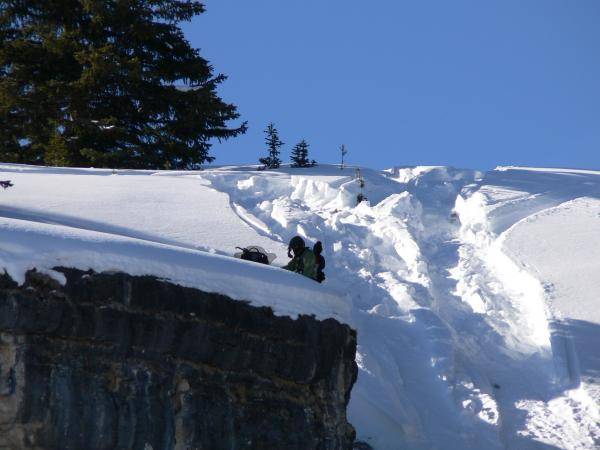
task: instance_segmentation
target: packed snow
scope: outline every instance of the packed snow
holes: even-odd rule
[[[195,172],[167,172],[48,168],[0,164],[0,179],[12,179],[14,186],[0,193],[0,261],[7,272],[20,282],[26,269],[36,267],[61,279],[51,268],[69,266],[155,275],[182,284],[269,306],[282,315],[312,314],[347,322],[357,329],[359,376],[349,404],[349,418],[360,438],[377,449],[592,449],[600,447],[600,239],[600,171],[504,167],[486,173],[442,167],[400,167],[382,171],[361,168],[362,190],[354,168],[331,166],[260,171],[255,167],[217,167]],[[323,241],[327,280],[322,285],[279,268],[287,262],[287,241],[298,233],[310,243]],[[259,245],[277,256],[271,267],[234,259],[235,246]],[[369,200],[357,204],[359,192]]]

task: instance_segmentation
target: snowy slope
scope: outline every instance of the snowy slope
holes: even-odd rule
[[[154,172],[39,168],[3,164],[0,178],[13,180],[16,186],[0,193],[0,262],[16,277],[33,265],[47,269],[59,264],[156,274],[186,284],[273,306],[279,314],[315,313],[320,317],[333,316],[349,322],[358,329],[360,374],[349,405],[349,416],[361,439],[380,449],[592,449],[600,445],[600,392],[598,344],[600,340],[598,267],[600,260],[598,241],[600,172],[579,170],[504,168],[486,173],[441,167],[408,167],[379,171],[362,169],[368,203],[355,204],[360,188],[352,168],[342,170],[333,166],[258,172],[255,167],[219,167],[196,172]],[[324,242],[327,280],[323,286],[273,267],[265,267],[230,259],[236,245],[257,244],[278,255],[274,266],[286,264],[286,242],[295,234]]]
[[[0,171],[18,187],[4,191],[0,205],[0,216],[96,231],[194,249],[198,249],[223,254],[230,254],[233,247],[250,242],[261,246],[277,255],[280,260],[286,259],[287,247],[263,237],[252,228],[241,223],[238,216],[231,207],[227,196],[204,185],[194,173],[185,173],[175,179],[171,176],[157,176],[152,172],[135,171],[114,173],[109,170],[54,169],[12,165],[0,165]]]
[[[482,245],[490,250],[483,258],[491,266],[505,264],[505,270],[496,268],[496,275],[504,273],[506,286],[516,285],[517,277],[527,277],[527,283],[521,282],[520,286],[529,286],[521,295],[520,309],[537,321],[538,339],[548,349],[554,370],[536,375],[536,392],[527,399],[518,399],[516,405],[527,414],[521,433],[559,448],[598,448],[600,444],[600,287],[600,178],[600,172],[578,170],[501,168],[485,177],[479,188],[461,205],[477,205],[474,209],[484,213],[484,220],[468,220],[463,230],[468,234],[488,235],[493,241]],[[537,320],[542,314],[534,311],[536,304],[544,309],[546,324]],[[511,300],[518,299],[519,295],[512,295]]]
[[[557,366],[558,387],[568,390],[568,395],[551,400],[548,406],[542,404],[535,407],[555,409],[557,413],[551,420],[559,419],[558,429],[563,429],[565,410],[567,419],[577,418],[570,431],[576,436],[579,423],[589,422],[587,428],[594,431],[597,446],[600,433],[600,303],[600,198],[582,197],[542,211],[519,222],[508,231],[504,245],[507,254],[542,282],[544,287],[544,303],[548,306],[551,329],[551,347]],[[546,424],[534,419],[530,426],[532,434],[542,435],[546,433]],[[555,434],[547,439],[550,443],[562,442],[563,436]]]
[[[319,318],[333,317],[345,322],[349,321],[349,302],[330,289],[288,272],[219,255],[233,255],[236,245],[259,244],[283,261],[288,247],[263,237],[238,218],[230,206],[228,196],[207,187],[193,174],[172,177],[152,176],[152,172],[120,172],[116,174],[106,170],[61,169],[13,165],[0,165],[0,178],[11,179],[15,187],[2,192],[0,207],[0,262],[14,279],[21,281],[26,270],[33,267],[47,271],[56,266],[73,266],[85,269],[126,271],[134,275],[153,274],[183,285],[226,294],[233,298],[247,300],[258,306],[270,306],[280,315],[314,314]]]

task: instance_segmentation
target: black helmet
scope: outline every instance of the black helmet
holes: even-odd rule
[[[303,239],[299,236],[295,236],[290,240],[288,248],[288,255],[291,259],[292,255],[292,250],[296,253],[304,249],[305,247],[305,243]]]

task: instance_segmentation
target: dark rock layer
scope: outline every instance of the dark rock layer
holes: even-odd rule
[[[356,333],[333,319],[319,321],[306,315],[296,319],[274,316],[270,308],[259,308],[219,295],[186,288],[151,277],[134,277],[120,273],[96,273],[60,268],[68,282],[63,286],[32,270],[21,287],[6,276],[0,277],[0,448],[21,449],[212,449],[351,449],[355,432],[346,419],[346,407],[357,372],[355,361]]]

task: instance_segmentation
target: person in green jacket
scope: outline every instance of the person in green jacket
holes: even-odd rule
[[[307,248],[303,239],[299,236],[295,236],[290,241],[288,249],[288,255],[291,259],[293,251],[293,259],[285,266],[283,268],[303,275],[314,280],[317,278],[317,264],[315,254],[311,250]]]

